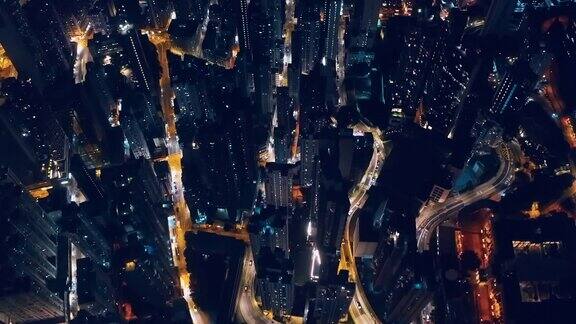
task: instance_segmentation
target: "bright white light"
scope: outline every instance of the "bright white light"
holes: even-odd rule
[[[321,266],[321,259],[319,251],[316,247],[314,247],[312,253],[312,262],[311,266],[310,277],[312,280],[316,280],[319,279],[319,275],[315,272],[316,266]]]
[[[119,24],[118,28],[120,33],[124,35],[128,33],[134,26],[134,25],[127,22],[122,23],[124,24]]]

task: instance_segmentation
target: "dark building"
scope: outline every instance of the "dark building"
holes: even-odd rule
[[[320,162],[317,166],[319,176],[314,180],[318,181],[312,185],[312,193],[313,197],[310,206],[312,222],[316,224],[317,228],[316,240],[320,249],[324,252],[332,255],[340,251],[341,244],[344,233],[344,229],[350,206],[346,182],[343,178],[339,168],[339,155],[338,142],[335,140],[325,140],[320,150]]]
[[[338,272],[336,263],[330,263],[325,266],[327,269],[322,274],[320,279],[317,284],[314,299],[313,313],[309,315],[309,321],[319,323],[338,323],[347,312],[355,292],[355,285],[348,281],[349,272],[345,270]]]
[[[108,197],[112,202],[112,209],[117,220],[121,225],[123,231],[122,240],[133,245],[142,245],[144,249],[154,256],[151,263],[154,269],[163,280],[157,283],[169,287],[174,287],[176,280],[176,276],[172,259],[172,252],[169,245],[168,214],[163,207],[166,200],[160,184],[150,161],[140,159],[131,161],[121,166],[106,168],[101,171],[101,179],[107,189]]]
[[[367,205],[372,212],[374,225],[380,233],[379,240],[372,259],[372,265],[374,270],[371,290],[384,306],[376,308],[382,319],[389,323],[407,323],[417,318],[422,310],[431,299],[432,293],[429,286],[431,275],[431,268],[426,265],[425,257],[416,251],[416,236],[414,215],[418,209],[418,205],[404,199],[394,190],[390,193],[380,187],[376,187],[371,190],[370,196],[374,202],[367,201]],[[379,201],[386,201],[383,206]]]
[[[230,110],[223,118],[222,123],[203,125],[199,130],[194,142],[184,150],[184,183],[187,187],[186,198],[187,202],[191,208],[198,208],[213,216],[215,209],[224,209],[228,215],[227,219],[233,222],[237,221],[242,210],[250,208],[256,192],[255,187],[255,169],[256,163],[253,153],[250,134],[247,129],[248,119],[242,112]],[[232,103],[226,105],[232,109]],[[194,173],[195,169],[200,173]]]
[[[73,244],[80,250],[82,254],[89,258],[91,262],[102,268],[106,269],[110,268],[111,263],[112,251],[110,242],[104,234],[105,230],[105,220],[99,217],[100,215],[93,209],[97,208],[93,201],[82,203],[79,207],[75,204],[70,204],[61,209],[59,222],[62,234],[66,236],[72,245]]]
[[[287,257],[289,249],[289,223],[291,220],[291,208],[287,207],[281,207],[279,208],[270,206],[265,208],[258,214],[252,215],[248,228],[250,235],[251,246],[253,255],[258,255],[260,250],[265,247],[272,248],[278,248],[284,251],[284,252]]]
[[[1,161],[12,169],[24,183],[28,185],[48,179],[59,179],[68,173],[68,163],[69,145],[68,140],[62,128],[51,112],[50,106],[41,100],[40,94],[29,83],[10,78],[2,81],[1,92],[2,99],[0,107],[0,130],[3,134],[0,147]]]
[[[284,252],[278,248],[273,248],[265,247],[261,249],[256,262],[257,275],[255,281],[256,291],[261,301],[261,305],[264,310],[268,310],[272,312],[275,318],[281,319],[290,315],[294,302],[294,298],[293,265],[292,260],[286,257]]]
[[[0,12],[1,21],[0,34],[0,43],[15,66],[21,80],[26,80],[30,79],[35,88],[41,92],[54,83],[63,75],[70,72],[70,68],[72,56],[69,39],[62,27],[59,16],[52,1],[48,1],[41,4],[35,3],[22,3],[18,1],[8,0],[3,2]]]
[[[379,10],[382,4],[380,1],[372,0],[368,0],[361,3],[354,8],[353,19],[353,37],[351,47],[355,47],[368,49],[372,46],[374,37],[376,36]]]
[[[325,11],[327,15],[326,30],[324,49],[324,56],[325,60],[335,60],[337,56],[338,52],[339,41],[338,36],[338,32],[341,21],[340,22],[342,10],[343,1],[332,0],[334,1],[327,1]]]
[[[300,153],[301,157],[300,178],[300,184],[306,187],[310,186],[314,183],[316,166],[319,160],[318,149],[319,151],[319,140],[314,138],[312,135],[309,135],[300,139]]]
[[[188,270],[194,279],[191,283],[192,296],[200,308],[208,313],[215,323],[227,323],[232,322],[236,311],[237,298],[242,270],[242,262],[245,251],[244,243],[235,239],[202,232],[197,233],[187,232],[186,237],[187,248],[185,253]]]
[[[95,264],[91,258],[87,257],[75,259],[76,289],[76,294],[79,311],[85,311],[94,316],[105,316],[112,312],[116,312],[116,302],[114,298],[114,287],[109,275],[101,270],[99,265]]]
[[[292,205],[292,187],[295,175],[297,174],[297,167],[293,165],[276,163],[269,163],[266,165],[267,175],[265,186],[266,190],[266,203],[271,206],[282,207],[287,207]]]
[[[58,226],[25,190],[20,182],[10,170],[3,167],[0,171],[0,203],[3,207],[1,212],[2,232],[2,253],[1,280],[3,289],[0,295],[0,313],[7,317],[9,321],[18,322],[45,320],[64,320],[64,301],[59,288],[51,286],[51,279],[57,278],[57,272],[62,270],[57,268],[58,246],[57,242]]]
[[[298,20],[297,30],[298,32],[296,37],[300,37],[299,44],[300,48],[294,49],[299,52],[301,73],[305,74],[309,74],[315,66],[320,62],[321,38],[322,30],[320,18],[321,3],[314,1],[303,1],[296,4],[296,13]]]
[[[508,217],[498,220],[494,226],[496,245],[496,257],[493,264],[497,269],[498,279],[502,283],[504,312],[505,320],[512,323],[535,322],[548,322],[557,323],[562,322],[569,317],[575,303],[576,295],[574,261],[576,254],[574,237],[576,229],[572,220],[564,215],[557,214],[544,216],[536,219],[527,219],[523,217]]]

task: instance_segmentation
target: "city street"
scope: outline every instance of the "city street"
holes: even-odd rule
[[[352,317],[355,323],[380,323],[376,315],[373,311],[365,295],[361,285],[358,285],[359,279],[356,270],[355,262],[352,251],[352,240],[357,211],[362,207],[367,197],[366,193],[378,177],[386,155],[386,145],[383,141],[381,132],[379,129],[360,124],[355,126],[355,130],[364,132],[371,133],[374,138],[374,152],[369,164],[361,180],[352,191],[350,197],[350,206],[349,215],[345,230],[345,238],[343,243],[342,252],[344,262],[340,263],[346,265],[345,269],[349,270],[351,279],[357,283],[354,297],[349,310]],[[244,270],[242,280],[243,284],[238,306],[241,319],[248,323],[279,323],[266,317],[256,302],[254,294],[254,286],[255,268],[253,262],[251,264],[252,257],[250,249],[248,249],[244,261]]]
[[[179,146],[177,132],[175,122],[175,114],[172,99],[173,93],[170,84],[169,69],[167,57],[167,51],[169,47],[169,42],[166,37],[162,37],[162,33],[153,32],[148,34],[151,41],[156,47],[158,55],[159,62],[162,68],[160,81],[161,95],[161,103],[166,123],[168,157],[167,157],[174,187],[173,201],[177,227],[175,231],[170,232],[171,239],[175,241],[180,252],[176,254],[177,260],[175,260],[178,267],[180,286],[183,292],[183,296],[187,302],[194,323],[210,323],[208,315],[202,312],[194,303],[190,294],[190,275],[186,268],[186,262],[183,251],[186,249],[185,233],[192,228],[192,223],[189,210],[184,197],[184,187],[182,181],[182,168],[181,163],[182,153]]]
[[[349,271],[350,277],[356,284],[356,289],[349,311],[352,318],[355,323],[381,323],[371,306],[365,293],[358,274],[353,251],[353,234],[358,215],[357,211],[362,208],[367,198],[367,192],[378,177],[387,153],[386,148],[386,144],[382,139],[382,134],[379,129],[362,125],[357,125],[356,130],[371,133],[374,139],[374,152],[368,167],[361,180],[353,190],[350,196],[350,208],[345,229],[345,236],[342,248],[342,256],[344,260],[341,264],[343,268]]]
[[[497,150],[501,162],[497,174],[490,180],[463,194],[452,196],[442,203],[426,206],[420,213],[416,220],[417,236],[417,246],[419,251],[429,250],[429,242],[436,228],[445,221],[456,215],[461,209],[476,202],[490,197],[495,194],[503,191],[511,184],[514,177],[514,165],[517,160],[516,155],[510,145],[504,144]]]
[[[239,289],[238,307],[237,311],[239,315],[239,320],[249,324],[265,324],[280,323],[267,317],[266,317],[258,305],[256,301],[254,287],[254,280],[256,272],[252,254],[250,247],[247,246],[243,264],[243,272],[241,282],[241,286]]]
[[[576,85],[570,80],[576,69],[576,1],[359,1],[329,0],[51,1],[5,0],[0,9],[0,206],[2,293],[0,297],[0,323],[83,323],[282,324],[357,324],[566,323],[573,315],[576,250],[576,129]]]

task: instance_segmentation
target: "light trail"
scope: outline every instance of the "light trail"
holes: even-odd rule
[[[321,259],[319,251],[315,246],[312,251],[312,260],[310,272],[310,279],[314,281],[318,280],[319,278],[319,274],[318,272],[321,265]],[[319,267],[318,268],[318,269],[315,268]]]

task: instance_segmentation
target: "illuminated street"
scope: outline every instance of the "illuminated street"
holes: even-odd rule
[[[180,281],[180,287],[187,302],[190,313],[193,319],[194,323],[210,323],[208,316],[196,307],[190,295],[190,275],[186,268],[186,262],[183,251],[186,249],[186,242],[183,235],[192,228],[192,223],[189,210],[184,199],[181,162],[182,154],[179,147],[175,121],[175,115],[172,103],[172,90],[170,84],[169,70],[167,56],[167,49],[168,41],[164,38],[151,36],[150,38],[157,48],[158,58],[162,69],[160,81],[161,97],[161,102],[166,122],[168,156],[167,158],[174,183],[174,192],[172,197],[174,205],[174,211],[177,222],[176,231],[170,232],[170,235],[176,235],[172,238],[177,242],[178,251],[177,256],[177,263]]]
[[[430,240],[435,231],[438,226],[455,215],[460,210],[464,207],[478,201],[488,198],[505,190],[512,182],[514,178],[515,164],[517,160],[517,156],[514,149],[509,145],[502,145],[498,150],[498,155],[501,161],[500,166],[496,174],[493,178],[477,187],[465,193],[451,197],[442,203],[435,204],[425,207],[420,213],[416,220],[418,250],[423,251],[428,249]]]
[[[2,0],[0,7],[0,232],[0,323],[319,324],[440,324],[571,323],[576,299],[576,51],[576,0],[442,0],[349,0],[106,0]]]
[[[353,235],[356,221],[358,215],[357,211],[361,209],[366,199],[366,194],[374,182],[378,177],[386,157],[387,151],[387,145],[382,139],[382,135],[379,129],[363,125],[359,125],[359,130],[369,132],[372,134],[374,141],[374,152],[364,175],[359,183],[352,190],[350,197],[350,208],[345,229],[345,236],[342,249],[342,256],[344,263],[342,267],[350,272],[350,279],[356,283],[356,289],[349,311],[352,318],[355,323],[381,323],[371,306],[365,293],[358,274],[353,251]]]
[[[456,232],[456,244],[457,252],[462,263],[464,252],[469,253],[473,251],[480,261],[479,265],[479,269],[475,269],[468,280],[472,287],[472,291],[478,310],[478,317],[481,322],[493,322],[498,323],[502,321],[501,289],[499,288],[495,278],[490,275],[485,278],[481,278],[479,271],[485,271],[491,265],[494,260],[494,236],[492,225],[493,213],[488,209],[481,209],[469,214],[461,216],[457,224],[459,229]]]
[[[238,301],[238,313],[240,318],[247,323],[262,324],[269,323],[267,324],[280,323],[265,316],[257,303],[254,290],[254,281],[256,272],[252,254],[249,246],[247,246],[243,264],[243,272],[241,282],[240,281],[241,286],[239,291],[240,295]]]

